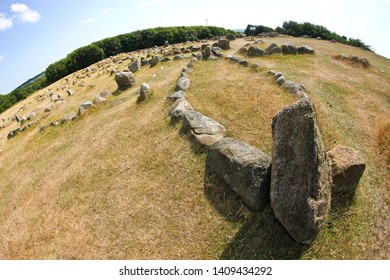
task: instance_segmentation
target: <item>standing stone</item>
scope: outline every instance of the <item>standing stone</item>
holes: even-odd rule
[[[318,126],[314,106],[308,98],[303,98],[286,107],[275,116],[272,121],[273,147],[270,196],[272,207],[276,217],[295,240],[300,243],[310,243],[317,235],[330,209],[330,186],[329,169],[325,153],[325,149]]]
[[[76,120],[78,117],[76,113],[74,112],[70,112],[72,113],[68,113],[63,116],[61,120],[62,125],[63,124],[70,121]]]
[[[134,74],[131,72],[117,72],[115,76],[115,80],[120,90],[124,90],[135,85],[136,82]]]
[[[226,37],[227,40],[231,41],[236,40],[236,36],[235,36],[232,34],[228,34]]]
[[[65,92],[67,92],[68,96],[72,96],[74,94],[71,89],[69,89]]]
[[[202,52],[202,58],[203,60],[207,60],[211,55],[211,47],[208,45],[207,45]]]
[[[286,43],[282,45],[282,50],[283,54],[291,54],[296,55],[298,50],[298,49],[294,44],[290,43]]]
[[[332,182],[332,193],[341,193],[343,192],[354,193],[358,185],[360,179],[365,169],[366,164],[364,160],[357,151],[349,147],[340,145],[327,152],[328,161],[331,170]]]
[[[150,61],[150,67],[154,67],[160,60],[158,56],[153,56],[151,60]]]
[[[271,55],[277,53],[282,53],[282,49],[279,47],[274,43],[272,43],[266,50],[267,55]]]
[[[262,56],[263,54],[263,50],[260,48],[256,46],[251,46],[248,50],[247,54],[249,55],[247,56]]]
[[[218,46],[223,50],[229,50],[230,48],[230,41],[225,39],[220,39],[218,42]]]
[[[107,99],[101,96],[95,96],[94,101],[93,99],[93,104],[100,104],[105,102],[106,100]]]
[[[298,49],[298,53],[301,54],[314,54],[314,50],[310,47],[306,45],[302,46],[299,46]]]
[[[206,162],[209,170],[216,174],[235,192],[239,195],[247,206],[254,211],[262,210],[269,201],[270,178],[271,172],[271,157],[254,147],[234,139],[228,138],[224,138],[217,142],[209,149]]]
[[[163,46],[165,48],[169,47],[169,45],[170,45],[168,41],[166,40]]]
[[[136,60],[128,65],[129,70],[133,73],[137,72],[139,69],[139,63],[137,59]]]
[[[185,92],[183,90],[179,90],[177,91],[172,93],[166,98],[173,101],[176,101],[178,99],[185,99]]]
[[[188,89],[190,85],[190,80],[186,77],[180,77],[177,83],[177,90],[183,90],[183,91]]]
[[[185,111],[192,111],[194,110],[190,103],[184,99],[177,99],[173,104],[170,109],[168,115],[169,116],[172,123],[175,123],[182,119],[183,119]]]
[[[149,98],[151,89],[150,90],[150,86],[147,83],[143,82],[140,87],[140,99],[141,101],[146,99]]]

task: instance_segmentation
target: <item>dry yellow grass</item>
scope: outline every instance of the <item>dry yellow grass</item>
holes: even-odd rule
[[[263,48],[272,42],[279,44],[287,42],[307,44],[315,49],[316,56],[275,56],[248,59],[261,65],[258,72],[224,60],[220,61],[197,62],[190,74],[191,85],[186,94],[189,101],[196,109],[218,121],[226,127],[229,135],[257,147],[270,155],[272,151],[271,122],[275,112],[296,99],[277,86],[265,70],[273,69],[283,72],[288,79],[305,84],[316,107],[324,139],[328,150],[337,144],[349,145],[361,152],[367,162],[367,167],[352,205],[346,210],[333,209],[329,221],[332,226],[325,227],[312,246],[302,246],[292,241],[273,216],[270,209],[254,214],[248,211],[231,191],[227,190],[216,178],[209,178],[205,173],[205,154],[195,154],[186,138],[180,135],[178,126],[169,125],[167,114],[170,104],[165,97],[173,91],[178,77],[186,61],[161,63],[154,68],[143,68],[136,73],[137,85],[117,96],[109,96],[106,103],[95,107],[76,121],[56,128],[47,127],[45,134],[39,134],[38,126],[6,141],[7,132],[17,126],[13,122],[0,133],[0,259],[236,259],[240,258],[359,259],[389,258],[389,177],[388,162],[380,155],[389,150],[387,120],[390,112],[390,65],[389,60],[359,49],[323,41],[295,38],[266,38]],[[67,103],[53,110],[41,123],[47,125],[68,112],[77,110],[81,101],[90,100],[104,90],[115,91],[116,85],[112,75],[96,73],[85,79],[85,87],[71,86],[76,95],[66,98]],[[47,90],[44,89],[2,114],[1,118],[9,118],[24,104],[28,105],[27,113],[36,108],[40,117],[49,104],[48,100],[38,102],[33,98]],[[333,55],[344,53],[367,57],[372,65],[369,69],[354,67],[332,59]],[[146,81],[153,89],[153,97],[147,102],[137,104],[139,84]],[[233,54],[247,42],[236,39],[227,53]],[[63,80],[49,87],[65,96]],[[126,63],[121,63],[117,68],[126,69]]]

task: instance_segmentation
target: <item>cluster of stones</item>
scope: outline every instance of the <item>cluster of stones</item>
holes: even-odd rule
[[[346,55],[340,54],[342,55],[338,55],[334,56],[335,59],[347,62],[351,62],[353,63],[362,65],[364,68],[368,68],[370,65],[370,64],[367,58],[354,56],[355,55]]]
[[[298,94],[301,98],[292,104],[287,106],[274,116],[272,122],[273,150],[272,157],[256,148],[238,140],[226,137],[226,130],[220,123],[198,112],[186,101],[183,89],[178,86],[178,91],[170,95],[168,99],[175,100],[168,113],[172,123],[182,120],[182,131],[187,134],[197,150],[201,152],[207,152],[206,166],[208,171],[217,175],[234,191],[252,211],[261,211],[269,202],[276,217],[296,242],[303,243],[309,243],[315,238],[322,226],[330,210],[332,192],[336,195],[340,192],[354,192],[365,168],[364,161],[358,152],[349,147],[339,146],[327,152],[323,143],[318,124],[314,106],[307,96],[305,87],[295,83],[295,87],[290,87],[287,82],[287,89],[294,94]],[[272,72],[278,80],[282,74]]]
[[[314,50],[310,47],[306,45],[302,46],[297,46],[291,43],[286,43],[279,47],[279,46],[274,43],[270,44],[265,51],[265,52],[259,47],[255,45],[248,44],[239,49],[239,53],[242,54],[247,55],[251,57],[259,57],[265,55],[270,55],[274,54],[281,53],[285,55],[308,54],[314,54]]]
[[[303,85],[292,81],[286,80],[283,74],[283,73],[275,71],[276,70],[269,70],[268,73],[269,74],[273,76],[275,80],[278,85],[283,87],[286,91],[292,94],[297,95],[300,97],[307,97],[307,88]]]

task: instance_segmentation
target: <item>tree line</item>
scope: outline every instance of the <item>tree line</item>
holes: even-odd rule
[[[167,41],[171,44],[189,41],[194,41],[211,38],[215,36],[223,36],[235,32],[220,27],[208,26],[182,26],[180,27],[160,27],[136,31],[101,40],[75,50],[62,59],[49,65],[45,71],[45,76],[22,88],[18,88],[6,95],[0,95],[0,113],[9,108],[19,101],[24,99],[31,94],[49,85],[74,72],[84,68],[101,60],[122,53],[135,51],[148,48],[155,46],[162,46]]]
[[[374,52],[371,46],[367,45],[359,39],[349,38],[340,35],[334,32],[329,31],[326,27],[320,25],[316,25],[308,22],[300,23],[293,21],[285,21],[282,26],[275,29],[266,26],[260,25],[252,25],[248,24],[244,32],[248,36],[255,36],[262,33],[278,32],[278,33],[292,36],[296,37],[307,36],[314,38],[320,37],[325,40],[334,40],[338,42]]]

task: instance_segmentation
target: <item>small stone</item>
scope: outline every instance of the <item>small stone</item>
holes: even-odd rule
[[[104,103],[106,100],[107,99],[101,96],[95,96],[94,101],[93,99],[93,104],[97,104]]]

